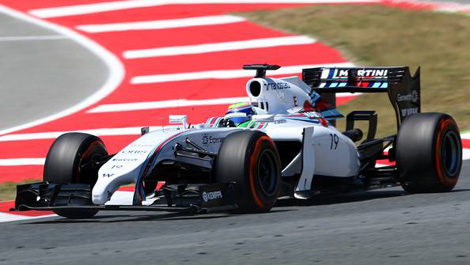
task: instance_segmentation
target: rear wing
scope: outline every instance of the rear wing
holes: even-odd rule
[[[374,93],[387,92],[391,103],[395,111],[397,120],[397,128],[399,128],[404,119],[408,116],[421,112],[420,93],[420,71],[419,67],[412,77],[410,73],[409,67],[371,67],[363,68],[357,67],[343,68],[340,67],[336,68],[317,68],[303,69],[302,74],[303,81],[311,87],[315,91],[322,95],[325,100],[336,107],[336,93],[343,93],[347,92],[354,93],[358,92],[363,93]]]

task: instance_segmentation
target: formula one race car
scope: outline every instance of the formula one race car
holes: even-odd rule
[[[241,213],[268,212],[279,198],[308,199],[318,193],[345,192],[400,185],[410,193],[451,191],[457,182],[462,164],[462,147],[458,126],[450,115],[438,113],[420,113],[420,92],[419,69],[413,77],[407,67],[327,68],[303,69],[302,77],[266,78],[266,71],[279,69],[277,65],[244,65],[246,70],[256,70],[256,76],[247,82],[246,90],[252,102],[232,105],[225,116],[209,118],[205,124],[188,125],[186,116],[170,116],[170,123],[180,124],[154,130],[142,127],[142,136],[117,153],[109,155],[103,143],[98,137],[81,133],[66,133],[55,140],[47,155],[44,172],[44,183],[18,185],[15,210],[52,210],[62,216],[72,218],[88,218],[103,210],[189,211],[194,212],[232,211]],[[345,92],[377,93],[387,92],[396,114],[398,134],[376,140],[377,114],[373,111],[354,111],[346,116],[346,131],[340,132],[334,126],[337,118],[343,117],[335,107],[335,94]],[[109,203],[118,187],[135,183],[132,205],[113,205]],[[368,133],[362,142],[363,132],[354,126],[356,121],[368,121]],[[381,159],[392,161],[392,166],[376,167],[376,162]]]

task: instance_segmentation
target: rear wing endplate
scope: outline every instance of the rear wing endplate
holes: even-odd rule
[[[336,93],[343,93],[347,92],[352,93],[372,93],[387,92],[391,103],[395,111],[397,120],[397,128],[399,128],[404,119],[408,116],[421,112],[420,93],[420,71],[419,67],[412,77],[410,73],[409,67],[369,67],[365,68],[357,67],[344,68],[340,67],[334,68],[317,68],[303,69],[302,74],[303,81],[311,87],[315,91],[322,95],[324,99],[334,106],[336,105]]]

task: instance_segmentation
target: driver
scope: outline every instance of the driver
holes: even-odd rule
[[[245,127],[249,124],[251,120],[253,115],[256,115],[256,111],[254,107],[254,106],[249,103],[242,102],[240,103],[236,103],[229,106],[228,110],[225,115],[225,119],[230,121],[234,123],[235,126],[241,127]]]

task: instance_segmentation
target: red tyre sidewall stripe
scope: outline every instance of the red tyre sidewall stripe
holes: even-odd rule
[[[442,169],[441,150],[442,146],[441,141],[442,133],[452,124],[452,120],[441,120],[439,124],[439,132],[437,136],[436,147],[436,151],[435,155],[436,159],[436,169],[440,180],[443,185],[448,186],[452,186],[456,184],[457,180],[456,178],[450,178],[444,173]]]
[[[258,156],[260,152],[261,146],[263,142],[263,141],[267,141],[273,146],[275,145],[274,144],[271,139],[267,136],[263,136],[258,139],[256,143],[255,148],[250,158],[249,178],[250,186],[251,191],[255,202],[260,208],[265,209],[266,207],[258,195],[256,191],[256,189],[254,181],[254,174],[255,166],[257,163]]]

